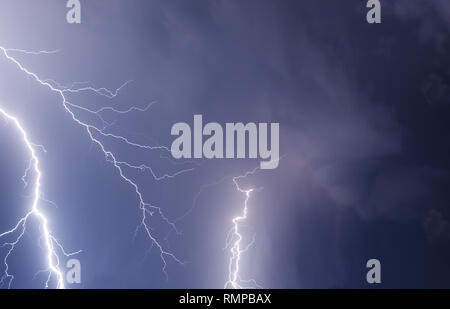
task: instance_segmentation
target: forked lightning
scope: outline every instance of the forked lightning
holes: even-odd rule
[[[104,132],[109,125],[102,117],[102,112],[107,111],[124,114],[134,111],[146,111],[151,105],[144,108],[134,107],[124,110],[118,110],[111,107],[105,107],[98,110],[93,110],[68,101],[66,94],[89,91],[111,99],[117,96],[120,90],[130,82],[127,82],[114,91],[103,88],[97,88],[86,85],[88,83],[75,83],[68,87],[64,87],[53,81],[41,79],[37,74],[24,67],[21,62],[12,56],[13,51],[28,55],[52,54],[58,51],[29,51],[18,49],[8,49],[0,46],[1,57],[12,63],[28,77],[60,96],[63,107],[70,116],[72,120],[84,130],[89,138],[104,155],[106,160],[112,164],[123,181],[129,185],[135,192],[141,212],[140,226],[152,243],[157,249],[163,265],[162,270],[166,276],[167,257],[171,258],[178,263],[183,264],[174,254],[166,250],[158,239],[153,235],[147,222],[148,216],[156,215],[179,233],[174,224],[164,215],[161,208],[146,201],[138,184],[126,175],[124,168],[141,171],[149,171],[156,181],[175,177],[193,169],[185,169],[172,174],[157,175],[150,166],[143,164],[138,164],[119,159],[116,154],[109,150],[99,137],[111,138],[128,146],[148,150],[155,150],[170,151],[166,146],[152,146],[136,143],[123,136]],[[21,135],[24,143],[31,158],[30,163],[22,180],[28,185],[26,178],[30,172],[35,173],[33,200],[31,210],[23,217],[17,223],[12,229],[0,235],[1,239],[13,237],[13,241],[5,241],[1,248],[8,248],[4,258],[5,270],[0,282],[0,286],[6,285],[11,288],[14,277],[9,271],[8,260],[26,232],[26,224],[31,217],[37,217],[41,224],[41,236],[44,240],[49,274],[45,287],[49,287],[53,277],[57,279],[56,288],[65,288],[63,273],[59,267],[59,263],[61,254],[68,256],[79,252],[68,254],[51,233],[47,218],[39,207],[39,201],[43,200],[41,189],[41,180],[43,173],[39,166],[39,159],[35,149],[43,147],[31,142],[25,129],[18,119],[0,108],[1,115],[14,124]],[[75,109],[95,114],[105,125],[101,128],[83,121],[75,114]]]

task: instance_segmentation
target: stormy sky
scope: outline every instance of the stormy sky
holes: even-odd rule
[[[382,24],[371,25],[366,22],[366,1],[296,0],[134,0],[82,1],[82,24],[67,24],[65,1],[0,0],[0,45],[6,48],[60,51],[49,55],[13,54],[27,68],[42,77],[69,86],[74,82],[89,82],[92,86],[113,89],[132,79],[113,100],[88,92],[70,94],[70,102],[95,110],[109,105],[122,110],[155,102],[146,112],[134,111],[128,114],[104,113],[105,120],[113,124],[104,130],[142,144],[171,146],[170,129],[175,122],[193,123],[193,114],[202,114],[205,122],[280,122],[280,166],[274,170],[258,171],[240,182],[244,188],[254,188],[244,230],[245,241],[256,240],[241,260],[241,277],[255,280],[264,288],[368,288],[366,262],[374,257],[382,262],[382,288],[450,287],[449,142],[450,48],[450,3],[446,0],[382,0]],[[175,178],[155,181],[150,173],[126,169],[127,175],[137,181],[149,203],[159,206],[180,231],[179,236],[156,215],[148,220],[154,234],[167,249],[185,263],[181,265],[168,257],[165,277],[159,253],[139,227],[141,213],[134,189],[120,179],[117,171],[62,106],[61,98],[25,74],[0,54],[0,107],[18,117],[34,143],[44,145],[47,152],[38,152],[43,173],[42,194],[41,208],[48,216],[52,231],[69,252],[81,250],[82,283],[70,288],[222,288],[227,280],[229,249],[224,249],[233,218],[240,214],[246,196],[236,190],[232,179],[260,165],[256,159],[176,161],[165,151],[147,151],[104,137],[105,145],[123,159],[138,164],[149,164],[158,175],[194,169]],[[0,233],[11,228],[30,207],[30,190],[24,187],[21,178],[29,160],[14,126],[0,118]],[[26,235],[9,260],[9,272],[15,276],[12,288],[43,287],[46,279],[45,256],[37,222],[30,222]],[[98,119],[78,109],[77,116],[98,126]],[[8,251],[8,246],[0,248],[2,259]]]

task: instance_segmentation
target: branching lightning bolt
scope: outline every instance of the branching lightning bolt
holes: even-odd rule
[[[161,243],[152,233],[147,221],[149,216],[157,215],[179,234],[174,223],[165,216],[161,208],[146,201],[138,184],[126,175],[124,168],[143,171],[149,171],[156,181],[172,178],[184,173],[192,171],[193,169],[184,169],[172,174],[157,175],[150,166],[143,164],[135,164],[118,159],[118,156],[107,148],[100,138],[111,138],[128,146],[146,150],[161,150],[171,152],[166,146],[152,146],[136,143],[123,136],[111,133],[106,133],[105,129],[112,124],[106,122],[102,116],[103,112],[108,111],[121,114],[127,114],[134,111],[147,111],[153,103],[149,104],[145,108],[133,107],[126,110],[120,110],[109,107],[94,110],[69,102],[66,94],[84,92],[88,91],[111,99],[117,96],[121,89],[132,81],[128,81],[114,91],[103,88],[96,88],[88,85],[84,82],[80,83],[74,83],[67,88],[50,79],[45,80],[40,78],[37,74],[24,67],[21,62],[12,56],[10,52],[17,52],[36,55],[45,54],[51,54],[58,51],[42,51],[36,52],[14,49],[6,49],[0,45],[0,50],[4,57],[12,63],[26,75],[59,96],[65,110],[70,116],[72,120],[84,130],[93,144],[97,145],[107,161],[111,163],[117,172],[120,178],[134,190],[141,212],[141,218],[138,228],[142,228],[150,241],[158,250],[163,265],[162,270],[167,277],[166,269],[167,263],[166,258],[170,258],[178,263],[183,264],[174,254],[166,250]],[[64,278],[59,267],[59,259],[55,249],[57,246],[63,254],[69,255],[50,233],[47,219],[43,213],[39,211],[38,204],[40,197],[40,182],[42,173],[39,169],[39,162],[36,152],[36,148],[44,148],[29,141],[26,132],[16,118],[1,110],[3,115],[14,123],[21,133],[31,157],[30,164],[22,178],[24,185],[28,184],[26,180],[28,173],[32,171],[37,175],[36,180],[32,210],[16,224],[14,228],[0,235],[0,238],[19,232],[19,236],[12,242],[8,242],[3,245],[10,247],[4,259],[6,271],[0,282],[2,284],[8,279],[8,288],[15,277],[9,273],[8,259],[16,246],[22,238],[25,232],[25,228],[28,218],[32,216],[37,216],[41,222],[43,229],[43,236],[46,245],[49,273],[49,278],[46,283],[46,287],[48,287],[51,276],[56,275],[58,288],[64,288]],[[77,116],[73,109],[81,110],[98,116],[104,126],[101,128],[83,121]]]
[[[255,240],[255,235],[253,235],[252,241],[244,247],[242,243],[243,237],[239,228],[241,222],[247,219],[250,196],[254,191],[254,189],[243,189],[239,184],[239,180],[245,178],[250,175],[252,175],[260,168],[255,168],[255,169],[240,176],[234,177],[233,180],[235,186],[238,192],[245,194],[244,206],[240,215],[232,219],[233,226],[228,234],[225,248],[230,248],[231,255],[229,261],[228,281],[225,284],[225,288],[241,289],[246,288],[261,288],[254,279],[244,280],[240,278],[240,263],[242,254],[246,252],[253,244]]]
[[[41,184],[41,171],[39,165],[39,160],[36,153],[34,144],[30,142],[26,132],[17,119],[0,108],[0,114],[13,123],[21,135],[24,143],[31,157],[29,166],[26,173],[32,170],[36,175],[34,187],[33,200],[31,210],[22,218],[18,222],[15,227],[6,232],[0,234],[0,238],[19,232],[18,236],[11,242],[4,243],[1,247],[9,247],[6,255],[4,258],[5,272],[0,281],[0,287],[7,283],[9,289],[14,278],[9,272],[8,258],[22,238],[25,233],[27,221],[33,216],[37,218],[41,225],[42,235],[47,253],[47,263],[49,274],[46,284],[47,288],[52,274],[56,275],[57,283],[57,288],[63,288],[65,287],[63,274],[59,268],[59,257],[54,246],[57,246],[65,256],[70,256],[81,252],[67,253],[51,233],[48,226],[48,221],[46,217],[39,208]]]

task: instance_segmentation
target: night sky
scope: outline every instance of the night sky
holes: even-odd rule
[[[202,114],[205,122],[280,123],[280,153],[283,157],[277,169],[257,171],[240,182],[244,188],[254,188],[249,204],[248,218],[243,227],[244,243],[255,242],[241,258],[241,276],[267,288],[450,288],[450,75],[450,2],[446,0],[382,0],[382,24],[366,23],[366,0],[295,0],[110,0],[82,1],[82,24],[67,24],[65,0],[0,0],[0,46],[11,49],[59,51],[40,55],[10,52],[28,70],[69,87],[75,82],[114,89],[131,80],[112,100],[89,91],[67,94],[71,103],[95,110],[108,106],[123,110],[136,106],[143,108],[154,102],[148,110],[119,114],[107,110],[102,115],[110,124],[103,132],[124,136],[137,144],[170,146],[174,138],[170,133],[172,125],[182,121],[193,125],[193,114]],[[61,97],[36,82],[0,53],[0,107],[19,119],[33,143],[45,146],[46,152],[37,149],[42,172],[42,197],[39,206],[48,218],[51,231],[67,251],[84,251],[76,256],[82,267],[82,284],[67,285],[71,288],[222,288],[227,280],[230,250],[224,249],[233,218],[241,213],[246,195],[236,190],[232,179],[259,166],[260,159],[196,160],[174,160],[167,151],[142,149],[111,138],[101,137],[102,142],[123,161],[151,166],[157,176],[189,169],[177,177],[156,181],[149,172],[123,168],[127,175],[139,184],[147,202],[162,208],[166,217],[177,225],[178,235],[157,213],[147,222],[160,243],[184,264],[167,257],[166,278],[158,251],[139,226],[142,218],[134,188],[121,179],[116,169],[63,108]],[[29,209],[33,193],[21,180],[30,158],[14,125],[0,116],[0,233],[11,229]],[[43,288],[48,276],[38,220],[29,220],[24,237],[8,259],[9,273],[15,275],[11,288]],[[366,283],[366,262],[373,257],[381,262],[382,284],[373,286]],[[101,127],[98,118],[77,108],[78,118]],[[10,247],[0,247],[2,262]],[[5,273],[5,265],[0,262],[0,275]],[[0,245],[12,240],[1,238]]]

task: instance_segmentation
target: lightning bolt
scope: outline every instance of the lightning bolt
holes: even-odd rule
[[[39,167],[39,160],[37,156],[34,144],[30,142],[26,132],[17,119],[0,108],[0,114],[8,120],[12,122],[20,133],[22,137],[24,144],[28,151],[30,156],[30,164],[27,170],[26,174],[32,170],[36,174],[33,195],[33,200],[31,210],[22,218],[18,222],[15,227],[6,232],[0,234],[0,238],[19,232],[18,236],[11,242],[7,242],[1,246],[9,248],[4,258],[5,272],[0,281],[0,287],[7,282],[9,289],[15,276],[9,274],[8,258],[11,254],[24,235],[26,230],[26,225],[30,217],[36,217],[40,222],[42,233],[41,237],[44,239],[45,246],[47,253],[47,263],[49,274],[46,284],[47,288],[52,274],[56,275],[57,283],[57,288],[65,288],[63,274],[59,268],[59,257],[56,251],[55,246],[59,247],[65,256],[69,256],[80,253],[81,251],[68,254],[58,242],[54,236],[50,232],[48,225],[48,221],[45,215],[40,211],[39,206],[41,183],[41,171]]]
[[[49,51],[45,50],[37,51],[31,51],[20,49],[16,49],[8,48],[10,49],[5,49],[7,52],[12,53],[19,53],[29,55],[43,55],[54,54],[59,53],[60,50],[53,50]]]
[[[11,55],[11,52],[17,52],[36,55],[45,54],[51,54],[58,51],[43,51],[35,52],[16,49],[8,49],[0,46],[0,54],[13,64],[28,77],[59,96],[64,109],[70,116],[74,123],[84,130],[91,142],[96,145],[104,156],[106,161],[111,163],[124,183],[132,188],[136,196],[141,214],[140,222],[137,229],[142,229],[147,237],[158,251],[161,259],[163,272],[167,278],[166,268],[167,264],[166,258],[170,258],[180,264],[185,264],[173,254],[165,249],[161,243],[152,233],[147,221],[156,214],[166,223],[180,235],[174,223],[165,216],[161,208],[146,201],[139,185],[125,173],[125,168],[133,170],[148,171],[156,181],[172,178],[184,173],[192,171],[193,169],[184,169],[172,174],[157,175],[150,166],[143,164],[135,164],[119,159],[117,155],[107,148],[100,138],[107,138],[115,140],[128,146],[149,151],[154,150],[171,152],[168,147],[156,145],[152,146],[136,143],[121,135],[110,133],[105,131],[111,123],[106,122],[102,116],[103,112],[108,111],[123,114],[127,114],[134,111],[144,111],[149,110],[151,103],[144,108],[135,107],[125,110],[120,110],[109,107],[94,110],[69,102],[66,95],[88,91],[107,98],[112,99],[116,97],[122,88],[132,81],[128,81],[114,91],[103,88],[96,88],[91,86],[86,82],[78,82],[68,86],[63,86],[50,79],[45,80],[29,70],[19,61]],[[48,287],[51,276],[57,276],[57,288],[65,288],[64,279],[59,266],[59,259],[55,247],[59,248],[63,254],[69,256],[63,248],[50,233],[48,226],[48,220],[38,207],[38,203],[40,199],[40,182],[42,174],[39,168],[39,162],[36,152],[37,145],[30,142],[24,129],[16,118],[1,110],[2,115],[13,122],[21,133],[26,146],[31,156],[30,164],[21,180],[27,185],[26,178],[29,172],[33,171],[36,175],[32,210],[17,222],[16,226],[7,232],[0,234],[0,238],[19,232],[17,238],[11,242],[6,242],[3,246],[10,247],[4,259],[6,270],[0,282],[2,285],[7,279],[9,288],[14,278],[9,272],[8,259],[24,234],[27,221],[32,216],[36,216],[40,221],[43,228],[43,237],[45,241],[49,272],[49,276],[45,286]],[[75,109],[87,112],[96,115],[101,121],[104,126],[99,127],[83,121],[75,113]]]
[[[233,226],[228,234],[225,248],[230,248],[231,255],[229,260],[228,275],[228,280],[225,284],[224,288],[242,289],[245,288],[261,288],[254,279],[246,280],[241,279],[239,272],[240,272],[240,263],[242,254],[246,252],[255,242],[255,235],[253,235],[252,241],[244,247],[242,243],[244,238],[241,233],[239,227],[240,227],[240,223],[246,220],[248,216],[248,211],[250,196],[256,190],[252,188],[248,189],[243,189],[239,184],[239,180],[254,174],[260,168],[258,167],[253,170],[245,173],[244,175],[233,177],[233,181],[237,191],[241,193],[245,194],[244,206],[240,215],[232,219]]]

